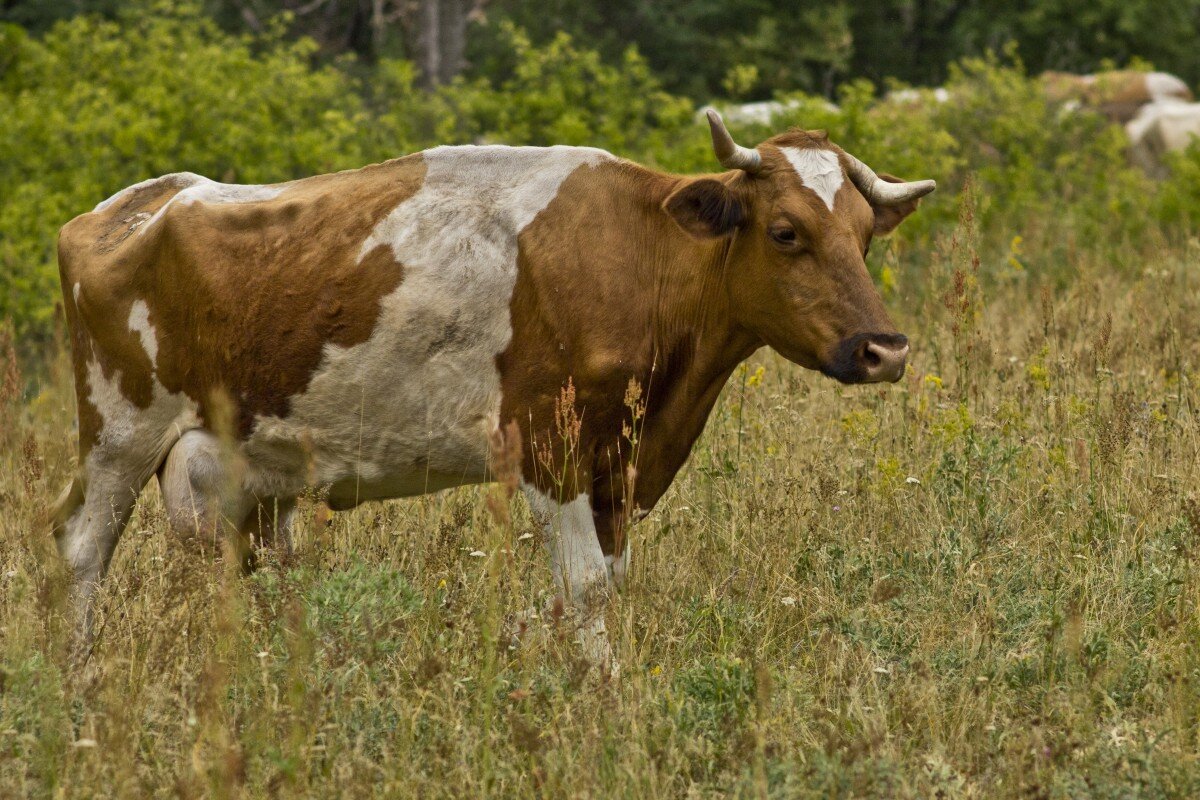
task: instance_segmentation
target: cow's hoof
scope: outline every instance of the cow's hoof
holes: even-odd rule
[[[576,639],[585,661],[599,672],[605,678],[614,679],[619,675],[620,666],[613,654],[604,623],[600,621],[580,626]]]

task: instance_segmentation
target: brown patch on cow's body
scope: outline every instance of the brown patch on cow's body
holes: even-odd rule
[[[121,393],[141,409],[151,404],[155,377],[171,393],[182,392],[197,403],[206,419],[215,392],[233,400],[240,434],[248,436],[257,415],[287,415],[291,397],[305,390],[328,345],[349,347],[367,340],[375,326],[381,301],[403,281],[403,269],[387,247],[377,247],[358,261],[361,246],[379,220],[422,186],[425,163],[417,156],[356,170],[295,181],[270,200],[176,203],[150,225],[147,221],[181,189],[178,181],[142,186],[103,210],[80,216],[64,227],[60,239],[60,269],[71,322],[81,421],[81,455],[99,433],[100,420],[87,397],[87,362],[96,360],[108,379],[119,368]],[[158,346],[156,372],[137,333],[128,329],[129,311],[138,299],[147,303]],[[74,283],[80,283],[79,309],[71,301]]]

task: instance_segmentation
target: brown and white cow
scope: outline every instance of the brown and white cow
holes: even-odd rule
[[[577,610],[581,642],[595,660],[609,659],[600,596],[626,573],[629,551],[622,525],[656,503],[686,459],[730,373],[752,353],[767,344],[792,361],[848,383],[898,380],[909,346],[889,320],[863,259],[873,236],[891,231],[935,185],[880,177],[818,132],[792,130],[749,150],[734,144],[717,113],[708,115],[723,174],[687,176],[663,174],[589,147],[441,147],[365,168],[273,185],[226,185],[185,172],[133,185],[65,225],[59,239],[60,271],[72,341],[79,420],[79,472],[58,503],[55,529],[60,552],[73,568],[86,631],[92,589],[101,578],[142,488],[157,473],[171,523],[182,531],[239,530],[261,540],[286,537],[298,493],[318,486],[333,509],[490,480],[489,454],[500,430],[520,431],[520,484],[544,528],[556,579]],[[631,379],[646,390],[635,482],[623,480],[630,412],[623,399]],[[570,385],[579,422],[563,447],[561,396]],[[232,413],[233,448],[213,432]]]
[[[1095,110],[1116,124],[1126,125],[1148,104],[1167,102],[1190,102],[1194,99],[1191,91],[1184,81],[1172,74],[1161,72],[1143,72],[1131,70],[1112,70],[1095,74],[1081,75],[1059,72],[1047,72],[1042,75],[1043,86],[1047,97],[1051,102],[1067,104],[1071,107],[1081,107]]]

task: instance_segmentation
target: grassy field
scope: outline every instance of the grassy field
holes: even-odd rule
[[[1197,485],[1200,348],[1200,244],[1095,261],[1026,251],[984,288],[977,279],[967,232],[937,244],[923,269],[888,269],[886,301],[915,344],[910,375],[896,387],[844,388],[764,351],[736,373],[691,460],[659,507],[634,531],[632,579],[610,606],[609,627],[623,672],[606,682],[580,663],[567,627],[550,613],[528,618],[552,594],[548,565],[519,498],[506,525],[493,488],[465,489],[331,516],[312,501],[301,506],[295,554],[284,563],[270,553],[250,578],[170,535],[153,485],[123,539],[103,594],[98,646],[84,671],[68,670],[62,578],[41,515],[67,480],[73,458],[71,390],[61,361],[33,398],[17,399],[10,366],[0,422],[0,797],[941,797],[1200,797],[1200,489]]]

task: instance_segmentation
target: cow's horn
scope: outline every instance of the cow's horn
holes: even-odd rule
[[[845,153],[848,164],[847,172],[852,181],[868,201],[876,205],[888,206],[901,204],[921,197],[935,190],[936,182],[932,180],[893,183],[881,179],[872,169],[849,153]]]
[[[757,150],[744,147],[735,143],[727,129],[720,114],[714,109],[710,108],[706,112],[710,125],[714,151],[721,165],[729,169],[740,169],[750,173],[756,172],[761,166],[761,157]]]

